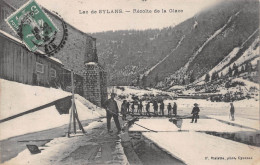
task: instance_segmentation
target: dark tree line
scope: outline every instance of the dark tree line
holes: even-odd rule
[[[244,73],[246,72],[251,73],[253,69],[252,64],[249,62],[248,62],[241,66],[240,72],[238,68],[238,67],[235,62],[232,67],[230,66],[228,70],[228,74],[226,74],[230,77],[234,76],[238,76],[239,74]],[[204,82],[214,81],[220,78],[223,78],[223,74],[221,71],[220,74],[217,72],[213,72],[211,76],[207,73],[204,80],[206,81]]]

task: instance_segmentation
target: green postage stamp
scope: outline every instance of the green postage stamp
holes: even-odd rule
[[[38,47],[46,45],[49,42],[54,38],[58,30],[55,25],[54,25],[50,19],[37,3],[33,0],[31,0],[11,15],[6,19],[7,22],[16,33],[18,34],[29,50],[34,52],[36,51]]]

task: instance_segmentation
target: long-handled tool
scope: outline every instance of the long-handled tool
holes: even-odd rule
[[[145,129],[150,131],[155,132],[157,133],[158,131],[153,130],[138,124],[134,123],[132,124],[135,124]],[[115,113],[107,109],[107,111],[108,111],[122,118],[122,115]],[[132,115],[131,114],[131,116],[132,116]]]

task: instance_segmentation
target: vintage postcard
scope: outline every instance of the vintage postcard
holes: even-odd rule
[[[260,58],[259,43],[259,0],[90,0],[0,0],[0,165],[61,165],[68,164],[83,165],[87,164],[160,165],[260,165],[260,125],[259,98],[260,90],[259,81]]]

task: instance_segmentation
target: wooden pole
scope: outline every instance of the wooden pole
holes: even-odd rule
[[[72,95],[72,108],[73,120],[74,134],[76,134],[76,125],[75,114],[75,110],[74,103],[75,105],[74,92],[74,77],[73,73],[74,75],[73,70],[71,70],[71,81]]]
[[[70,109],[70,117],[69,124],[68,128],[67,137],[70,137],[70,131],[71,127],[72,113],[72,106]]]
[[[76,121],[78,122],[80,130],[85,134],[86,133],[78,117],[77,111],[76,107],[74,93],[75,95],[74,88],[74,74],[72,70],[71,71],[71,80],[72,96],[72,105],[70,111],[70,120],[69,124],[67,137],[70,137],[70,133],[71,125],[72,117],[73,119],[73,124],[74,130],[74,134],[76,134]]]
[[[74,105],[75,107],[75,117],[78,123],[79,127],[83,134],[85,134],[86,133],[78,117],[77,108],[76,110],[76,105]]]

